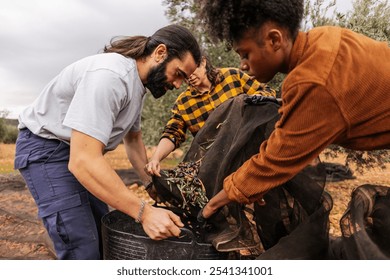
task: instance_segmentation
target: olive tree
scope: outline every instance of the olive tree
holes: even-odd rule
[[[17,127],[14,125],[9,124],[7,121],[7,116],[9,115],[9,111],[5,110],[1,110],[0,113],[0,143],[15,143],[17,137],[18,131]]]

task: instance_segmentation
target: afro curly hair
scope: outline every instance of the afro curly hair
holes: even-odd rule
[[[218,40],[227,42],[229,44],[239,41],[246,32],[252,28],[258,28],[267,22],[274,22],[282,27],[287,28],[290,34],[291,38],[295,38],[300,28],[304,10],[304,0],[201,0],[201,6],[198,17],[205,25],[206,30],[212,39],[218,41]]]

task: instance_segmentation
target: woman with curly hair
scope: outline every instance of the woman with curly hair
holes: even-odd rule
[[[287,74],[281,90],[282,105],[279,111],[281,116],[268,140],[262,143],[258,154],[249,159],[235,172],[225,178],[222,190],[210,200],[203,210],[203,217],[208,218],[220,208],[231,201],[235,201],[246,204],[257,201],[264,205],[263,196],[270,190],[288,181],[297,174],[331,144],[336,144],[350,149],[363,150],[388,149],[390,145],[390,50],[387,43],[376,41],[347,29],[331,26],[317,27],[305,33],[299,30],[303,15],[304,7],[303,0],[202,0],[200,16],[210,35],[215,39],[227,42],[241,57],[241,67],[261,82],[267,82],[279,72]]]

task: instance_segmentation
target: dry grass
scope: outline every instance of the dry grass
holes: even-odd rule
[[[13,169],[14,158],[15,154],[15,144],[0,144],[0,174],[6,174],[18,172]],[[119,145],[114,151],[108,152],[105,156],[111,166],[115,169],[127,169],[132,167],[126,155],[124,145]],[[180,160],[183,155],[183,153],[180,149],[170,154],[162,163],[163,168],[170,168],[176,165]],[[148,157],[150,157],[154,151],[155,147],[148,147],[147,150]]]
[[[0,142],[0,174],[4,174],[13,173],[16,171],[13,169],[13,165],[15,153],[15,145],[13,144],[1,144]]]

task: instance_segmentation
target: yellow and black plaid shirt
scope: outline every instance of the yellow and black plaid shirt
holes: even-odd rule
[[[172,114],[171,118],[167,123],[165,127],[161,138],[169,138],[174,144],[177,149],[185,140],[187,128],[194,137],[204,124],[211,112],[221,104],[231,98],[243,94],[253,95],[254,94],[260,94],[266,96],[275,96],[276,92],[267,85],[259,82],[253,79],[248,75],[240,70],[235,68],[220,68],[220,82],[214,87],[212,87],[210,91],[201,93],[197,91],[194,87],[190,86],[182,93],[178,97],[172,109]]]

